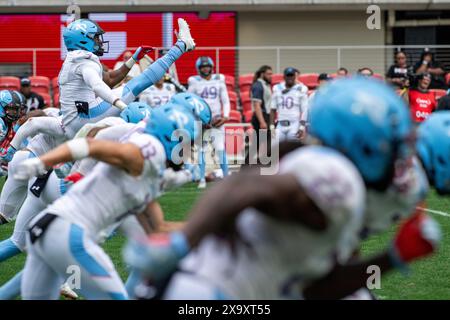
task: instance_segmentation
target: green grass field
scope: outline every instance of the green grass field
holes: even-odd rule
[[[381,299],[450,299],[450,251],[450,217],[434,216],[442,226],[443,232],[443,241],[439,254],[425,260],[413,264],[410,276],[406,277],[397,272],[384,276],[381,282],[381,289],[373,291]],[[160,200],[168,220],[182,221],[195,200],[200,194],[195,185],[191,184],[176,191],[168,193]],[[104,248],[112,258],[122,278],[126,278],[125,266],[121,258],[121,249],[125,240],[122,236],[117,235],[105,243]],[[363,253],[367,255],[378,252],[386,246],[394,234],[395,228],[390,231],[371,238],[363,244]],[[25,256],[22,254],[0,265],[0,284],[4,283],[23,267]],[[428,208],[447,212],[450,211],[450,199],[442,199],[431,193],[428,198]],[[12,232],[13,223],[0,227],[0,240],[6,239]]]

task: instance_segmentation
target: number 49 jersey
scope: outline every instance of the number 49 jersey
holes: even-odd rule
[[[295,85],[291,88],[287,90],[285,83],[283,82],[274,86],[273,90],[273,94],[272,103],[271,109],[277,110],[278,116],[278,120],[300,121],[302,114],[307,113],[308,99],[308,94],[307,96],[308,88],[304,85],[300,83]]]
[[[197,95],[201,97],[206,100],[210,107],[212,112],[212,117],[221,116],[228,117],[230,110],[230,105],[229,98],[225,82],[224,76],[221,74],[213,74],[210,80],[197,76],[191,76],[188,80],[188,91]]]

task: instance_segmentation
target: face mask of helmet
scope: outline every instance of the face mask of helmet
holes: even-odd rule
[[[18,120],[20,118],[21,114],[20,109],[21,111],[21,106],[19,105],[10,104],[5,107],[5,117],[9,122],[13,122]]]
[[[98,33],[94,36],[93,40],[95,41],[95,45],[94,47],[95,51],[93,53],[98,56],[103,56],[104,53],[108,53],[109,51],[109,41],[104,41],[103,36],[103,34]]]

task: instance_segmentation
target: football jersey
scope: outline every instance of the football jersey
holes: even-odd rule
[[[278,120],[300,121],[302,114],[306,112],[307,108],[308,100],[308,94],[307,96],[308,88],[304,85],[299,83],[287,90],[284,82],[274,85],[273,91],[272,104],[271,109],[276,110],[277,112]]]
[[[301,148],[284,157],[280,163],[280,172],[294,174],[302,188],[323,212],[328,220],[327,229],[321,232],[314,231],[300,224],[281,221],[250,208],[245,210],[239,215],[236,224],[239,235],[247,244],[238,241],[232,254],[228,243],[222,239],[213,235],[204,239],[197,248],[182,261],[181,270],[191,272],[200,279],[205,279],[217,287],[230,299],[274,299],[301,298],[300,287],[330,271],[335,262],[334,254],[338,247],[347,245],[346,237],[348,233],[360,229],[365,205],[365,188],[361,177],[352,163],[337,152],[324,147],[312,146]]]
[[[122,169],[102,162],[97,164],[89,174],[71,187],[64,197],[60,198],[48,207],[49,211],[85,228],[93,237],[97,237],[101,230],[105,229],[130,214],[137,214],[143,211],[147,204],[160,195],[160,185],[166,159],[164,148],[158,139],[147,134],[135,132],[126,137],[124,142],[131,143],[139,147],[144,158],[143,172],[138,176],[132,176]]]
[[[229,117],[230,109],[230,103],[225,81],[224,75],[220,74],[213,74],[210,80],[205,79],[200,76],[193,76],[189,77],[188,82],[188,91],[197,95],[203,98],[207,102],[211,109],[212,117],[220,116]]]
[[[152,107],[158,107],[167,104],[172,96],[176,93],[175,86],[169,83],[164,83],[161,89],[160,89],[153,85],[142,92],[138,100],[147,104]]]

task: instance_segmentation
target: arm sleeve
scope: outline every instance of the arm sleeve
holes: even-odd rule
[[[230,102],[228,94],[226,87],[224,83],[223,82],[220,86],[220,97],[222,105],[223,111],[223,116],[227,118],[229,117],[230,113]]]
[[[86,63],[79,68],[84,81],[95,93],[99,97],[108,103],[113,104],[118,98],[113,92],[111,88],[105,83],[104,83],[102,78],[99,74],[99,66],[94,63]]]
[[[188,80],[188,92],[195,93],[195,81],[191,76]]]
[[[261,83],[260,82],[256,82],[252,87],[251,92],[251,99],[254,100],[259,101],[263,101],[264,93],[264,91]]]
[[[19,149],[22,143],[26,138],[34,136],[41,133],[51,135],[51,136],[64,138],[65,134],[60,122],[59,118],[49,117],[34,117],[27,120],[19,129],[11,142],[11,146],[15,148],[15,149]]]

